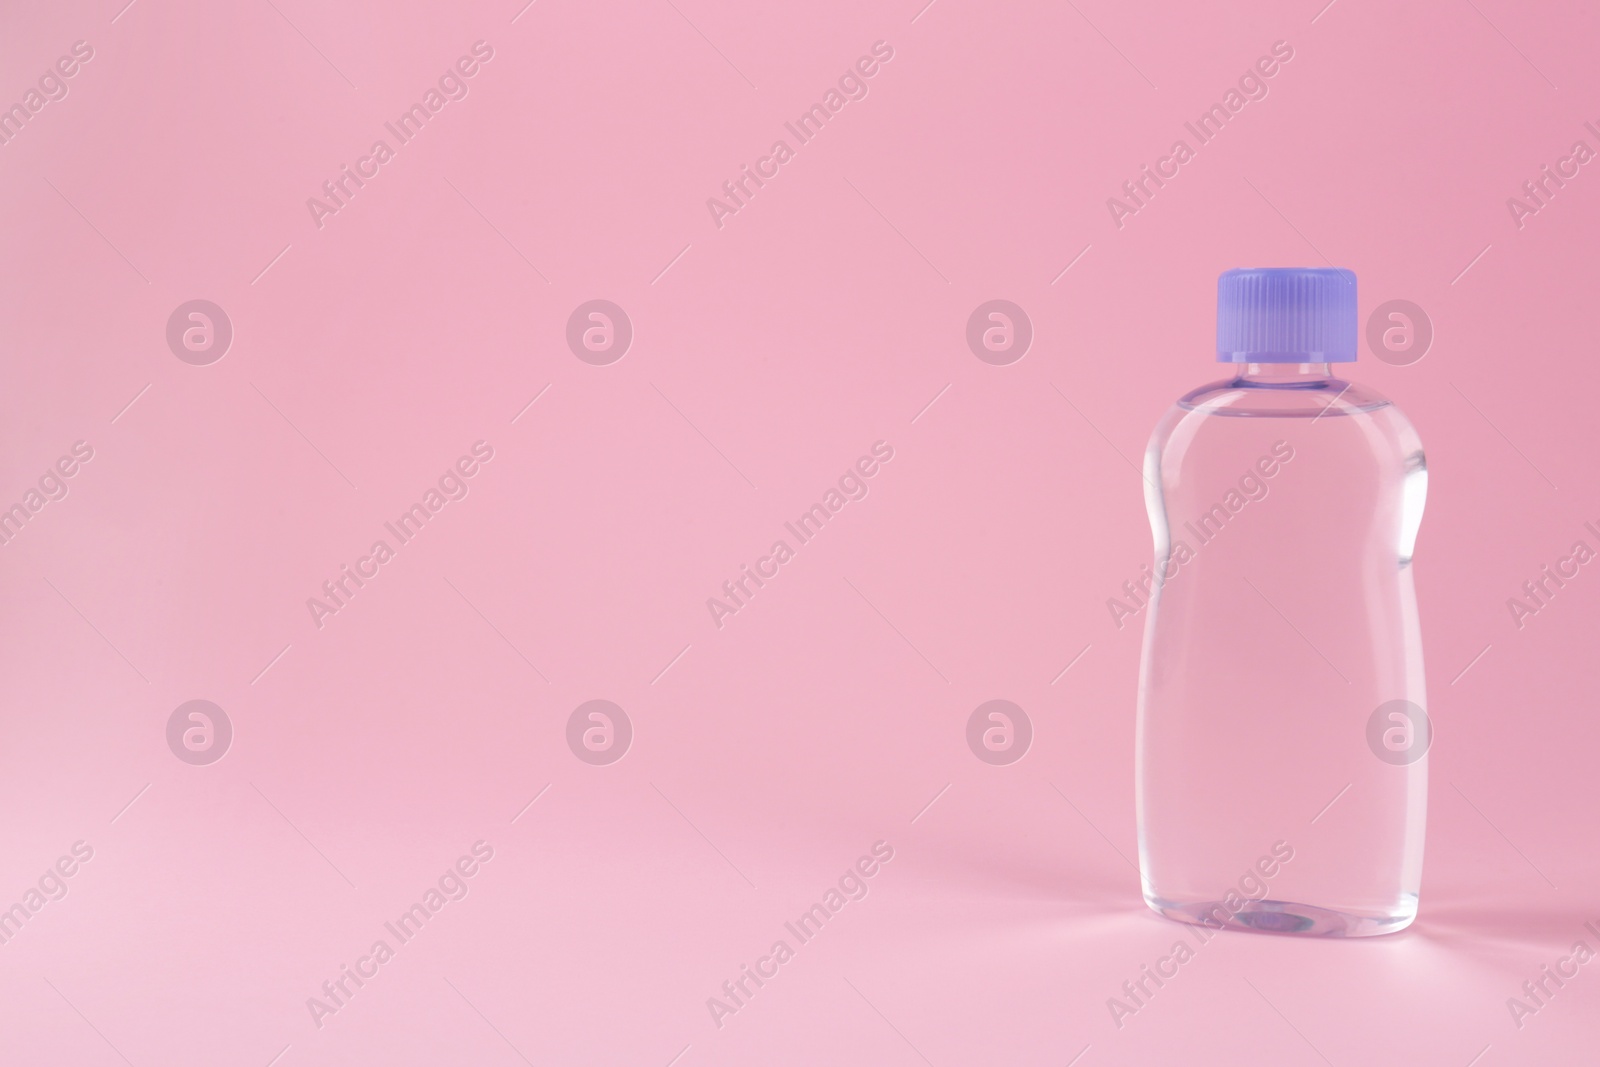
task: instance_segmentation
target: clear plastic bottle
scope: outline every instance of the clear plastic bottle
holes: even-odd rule
[[[1145,456],[1146,499],[1155,542],[1155,563],[1141,584],[1148,589],[1138,713],[1136,782],[1142,883],[1148,905],[1171,919],[1219,927],[1326,936],[1358,936],[1403,930],[1416,915],[1424,833],[1428,728],[1417,608],[1410,564],[1426,493],[1426,468],[1419,438],[1395,405],[1369,389],[1332,376],[1330,366],[1357,358],[1356,276],[1347,270],[1271,268],[1229,271],[1219,278],[1218,361],[1231,365],[1232,376],[1184,395],[1156,428]]]

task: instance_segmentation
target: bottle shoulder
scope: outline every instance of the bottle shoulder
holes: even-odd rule
[[[1395,407],[1388,398],[1369,386],[1336,377],[1325,377],[1303,382],[1264,383],[1237,376],[1212,382],[1192,390],[1178,399],[1175,406],[1180,411],[1235,418],[1299,418],[1348,417]]]
[[[1264,383],[1237,376],[1205,384],[1180,397],[1153,430],[1148,451],[1161,469],[1194,454],[1195,447],[1208,451],[1234,440],[1253,440],[1263,432],[1274,438],[1281,436],[1293,443],[1344,450],[1366,450],[1375,456],[1387,455],[1407,469],[1426,468],[1421,439],[1401,409],[1375,388],[1331,376],[1293,383]]]

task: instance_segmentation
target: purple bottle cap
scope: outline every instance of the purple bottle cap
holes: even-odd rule
[[[1247,268],[1225,271],[1218,279],[1217,361],[1235,363],[1321,363],[1354,362],[1357,358],[1358,319],[1356,274],[1343,268]]]

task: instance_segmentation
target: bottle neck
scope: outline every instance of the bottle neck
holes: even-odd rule
[[[1323,363],[1246,363],[1236,364],[1236,379],[1264,385],[1295,386],[1320,384],[1331,379],[1330,364]]]

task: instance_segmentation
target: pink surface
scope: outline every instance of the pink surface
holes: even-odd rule
[[[1600,950],[1595,643],[1600,637],[1600,580],[1586,564],[1533,614],[1507,602],[1597,532],[1593,292],[1600,209],[1599,15],[1579,3],[1110,3],[742,5],[711,0],[415,4],[113,0],[80,5],[8,4],[0,15],[0,104],[19,103],[0,145],[0,504],[22,506],[0,549],[5,730],[0,766],[0,904],[23,907],[0,950],[0,1062],[8,1064],[1233,1064],[1581,1064],[1600,1060],[1600,964],[1563,963],[1577,941]],[[1427,443],[1433,480],[1416,563],[1435,738],[1421,917],[1407,933],[1364,943],[1219,935],[1118,1027],[1107,1002],[1187,935],[1139,901],[1130,777],[1139,626],[1117,627],[1105,602],[1150,559],[1136,457],[1171,399],[1209,377],[1215,274],[1233,265],[1330,262],[1359,272],[1364,320],[1388,300],[1414,301],[1434,330],[1424,359],[1364,357],[1352,374],[1400,402]],[[969,716],[991,699],[1024,709],[1032,746],[1017,763],[983,762],[967,744]],[[1185,129],[1241,82],[1252,98],[1204,145]],[[1507,1007],[1545,967],[1577,969],[1533,1014]],[[804,545],[785,530],[834,486],[843,505]],[[771,974],[731,1015],[707,1007],[749,965]],[[843,880],[838,913],[804,942],[786,929]],[[748,565],[769,574],[731,615],[707,607]],[[787,129],[833,88],[838,111],[805,141]],[[1148,165],[1177,171],[1140,206],[1121,192]],[[1013,336],[983,339],[993,299],[1022,308]],[[430,117],[404,141],[388,130],[416,103]],[[438,502],[404,543],[385,524]],[[388,928],[417,903],[431,916],[403,940]]]

